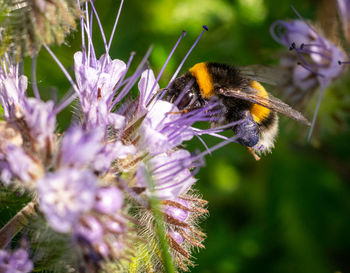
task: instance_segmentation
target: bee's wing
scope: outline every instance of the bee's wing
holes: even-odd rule
[[[226,88],[220,88],[218,91],[219,94],[229,97],[233,97],[251,102],[262,106],[287,116],[298,121],[310,126],[310,122],[299,112],[288,105],[279,99],[274,97],[269,93],[269,97],[265,98],[258,95],[256,90],[252,88],[246,88],[244,91],[242,90]]]
[[[259,65],[249,65],[251,66],[247,66],[239,67],[240,72],[245,76],[250,79],[269,84],[270,85],[279,85],[285,81],[285,79],[290,78],[286,76],[286,71],[282,69],[277,69],[277,68],[273,66]]]

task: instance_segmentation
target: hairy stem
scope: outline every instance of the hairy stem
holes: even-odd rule
[[[170,253],[169,252],[169,246],[170,248],[166,235],[166,230],[164,224],[164,217],[162,211],[160,210],[158,198],[152,196],[151,201],[151,207],[155,218],[156,232],[158,237],[160,250],[161,250],[163,260],[165,269],[167,273],[175,273],[174,265],[173,264]]]
[[[35,206],[36,203],[33,201],[31,201],[14,216],[0,231],[0,249],[5,248],[10,242],[17,233],[22,230],[23,227],[29,222],[28,217],[36,215]]]

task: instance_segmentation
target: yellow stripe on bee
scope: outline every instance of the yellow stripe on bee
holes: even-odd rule
[[[194,76],[199,87],[202,98],[208,99],[214,95],[215,96],[213,83],[211,75],[210,75],[208,70],[207,63],[203,62],[195,65],[191,68],[189,70],[193,77]]]
[[[263,106],[257,104],[253,104],[250,110],[251,113],[254,121],[258,123],[259,123],[265,119],[266,118],[267,118],[271,110]],[[257,90],[257,95],[264,98],[268,98],[268,94],[264,87],[258,82],[256,81],[252,81],[251,80],[250,85],[253,89]]]

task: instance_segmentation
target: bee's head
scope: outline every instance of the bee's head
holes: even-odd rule
[[[175,79],[171,84],[168,89],[167,95],[166,96],[166,100],[172,103],[176,103],[176,105],[180,110],[191,107],[197,107],[202,106],[202,102],[199,95],[198,86],[196,82],[194,77],[188,73]]]
[[[237,142],[244,146],[251,147],[255,146],[259,141],[259,129],[257,124],[253,119],[251,116],[247,116],[243,118],[239,124],[232,128],[234,132],[237,136]]]

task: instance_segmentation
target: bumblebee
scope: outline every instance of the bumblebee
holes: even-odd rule
[[[202,62],[195,65],[185,74],[175,79],[169,87],[166,97],[167,101],[173,102],[177,101],[177,105],[180,111],[190,111],[197,108],[205,106],[214,97],[218,98],[223,106],[222,117],[220,125],[231,123],[235,121],[240,121],[231,128],[237,137],[237,142],[247,147],[250,152],[258,159],[260,158],[254,153],[269,152],[274,147],[274,143],[278,130],[278,112],[305,124],[310,125],[307,119],[299,112],[295,110],[285,103],[269,94],[259,82],[265,80],[259,74],[250,69],[240,69],[236,67],[219,63]]]

